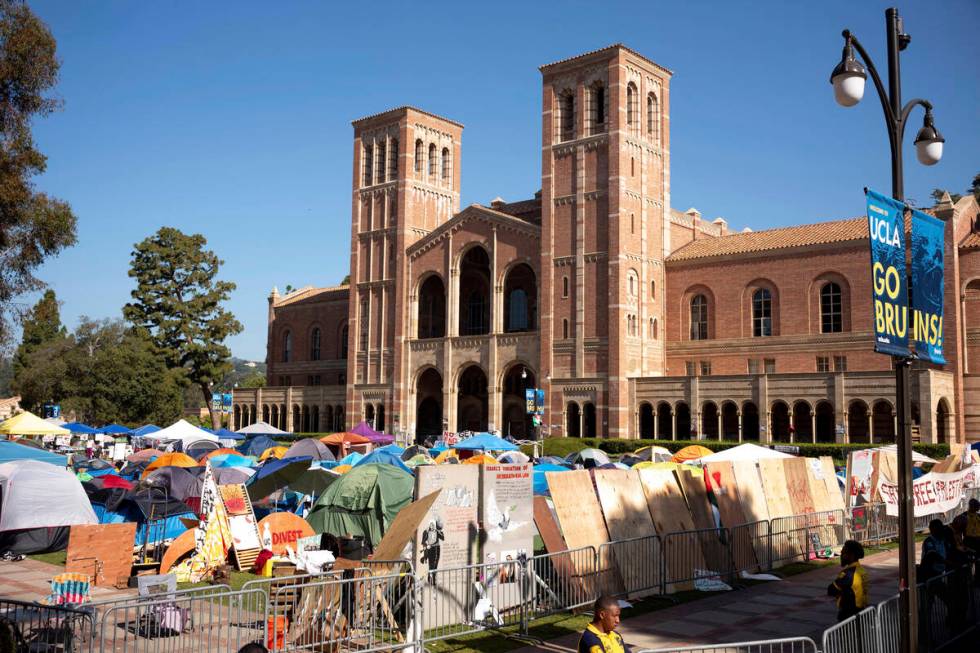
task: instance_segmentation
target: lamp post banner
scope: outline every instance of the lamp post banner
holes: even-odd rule
[[[944,274],[944,222],[935,217],[912,209],[912,258],[912,338],[918,358],[937,364],[946,364],[943,354]]]
[[[875,352],[904,357],[909,356],[908,343],[908,317],[904,217],[904,204],[868,189],[866,195],[871,259],[873,303],[873,319],[875,335]]]

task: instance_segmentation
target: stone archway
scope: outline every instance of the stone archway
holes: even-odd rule
[[[877,400],[872,407],[872,435],[874,443],[894,443],[896,440],[894,412],[890,402],[883,400]]]
[[[597,435],[597,423],[596,408],[594,404],[588,401],[583,408],[583,415],[584,437],[589,438],[595,438]]]
[[[488,397],[488,383],[486,375],[478,365],[469,365],[459,376],[457,387],[457,432],[467,431],[484,432],[488,427],[489,406]]]
[[[375,414],[375,410],[374,405],[369,403],[365,405],[364,410],[364,420],[370,425],[374,428]]]
[[[868,408],[866,404],[860,400],[854,400],[849,404],[848,411],[848,434],[849,442],[858,443],[870,443],[869,432]]]
[[[567,437],[573,437],[577,438],[581,437],[581,417],[580,408],[578,404],[574,402],[570,402],[566,408],[566,427],[565,431]]]
[[[375,413],[376,417],[376,422],[374,427],[376,431],[384,433],[386,425],[385,420],[385,407],[383,403],[378,403]]]
[[[822,401],[817,403],[816,408],[816,440],[819,442],[826,442],[831,443],[836,441],[836,417],[833,405],[827,401]]]
[[[760,441],[760,420],[758,407],[754,402],[748,401],[743,404],[742,411],[742,439],[746,441]]]
[[[783,401],[774,402],[770,410],[771,432],[771,441],[778,442],[788,442],[790,439],[790,412],[788,404]]]
[[[702,408],[700,432],[704,439],[710,439],[715,440],[719,439],[718,424],[718,408],[715,403],[709,401],[704,404]]]
[[[432,275],[425,280],[419,289],[418,304],[418,339],[443,338],[446,332],[446,296],[445,289],[442,279],[436,275]]]
[[[508,270],[504,286],[504,332],[517,332],[528,331],[536,329],[537,313],[537,286],[536,275],[529,265],[521,263]]]
[[[654,438],[654,427],[655,419],[652,405],[647,402],[642,402],[639,407],[639,437],[643,439],[650,439]]]
[[[237,431],[242,428],[242,407],[236,403],[233,408],[233,430]]]
[[[940,398],[937,404],[936,413],[936,426],[935,430],[937,443],[946,443],[950,442],[950,410],[949,405],[945,398]]]
[[[677,426],[675,439],[688,440],[691,438],[691,416],[690,409],[687,403],[682,401],[677,403],[674,410],[676,423]]]
[[[527,439],[533,435],[533,429],[531,416],[527,414],[526,390],[536,388],[534,372],[521,363],[516,363],[511,366],[504,375],[503,384],[503,391],[501,401],[503,423],[500,427],[503,434],[508,435],[516,439]]]
[[[793,416],[792,414],[794,436],[793,440],[796,442],[813,442],[813,425],[812,421],[811,408],[809,402],[802,401],[796,401],[793,405]]]
[[[415,426],[416,442],[420,443],[428,439],[436,440],[443,433],[443,378],[435,368],[427,368],[418,378],[416,382],[416,422]]]
[[[739,423],[738,406],[733,402],[727,401],[722,404],[721,414],[722,416],[722,431],[720,435],[722,440],[739,441]]]
[[[668,402],[660,402],[657,406],[657,413],[656,418],[658,422],[658,428],[659,438],[664,439],[675,439],[673,424],[673,419],[672,408]]]
[[[461,259],[459,277],[459,335],[482,335],[490,332],[492,305],[490,258],[484,248],[477,246],[470,248]]]

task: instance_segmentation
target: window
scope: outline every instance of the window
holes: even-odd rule
[[[310,359],[314,361],[319,361],[321,357],[321,332],[320,328],[314,328],[311,335],[311,350]]]
[[[653,330],[653,336],[651,336],[655,339],[659,339],[659,324],[657,319],[653,317],[653,322],[652,326]]]
[[[816,356],[816,368],[817,372],[830,372],[830,361],[829,357],[825,356]]]
[[[634,83],[630,82],[627,86],[627,124],[629,129],[629,133],[635,135],[638,128],[638,94],[637,89]]]
[[[834,370],[838,372],[847,372],[847,360],[846,356],[834,356]]]
[[[747,359],[747,364],[748,374],[760,374],[760,361],[757,359]]]
[[[321,375],[317,374],[317,375],[308,375],[307,385],[314,386],[321,386]]]
[[[349,333],[348,326],[344,325],[341,330],[340,335],[339,349],[340,353],[340,359],[348,359],[348,341]]]
[[[690,340],[704,340],[708,339],[708,303],[706,298],[703,294],[699,294],[692,297],[690,308]]]
[[[631,176],[635,176],[635,158],[631,157],[630,162],[630,168]]]
[[[279,385],[282,386],[287,386],[291,385],[291,378],[288,376],[280,376],[279,379]]]
[[[605,128],[605,91],[603,86],[597,84],[591,88],[589,95],[590,135],[601,133]]]
[[[428,154],[429,160],[428,175],[431,177],[435,177],[437,173],[437,168],[438,164],[437,157],[437,149],[435,144],[429,144]]]
[[[636,286],[637,282],[636,277],[636,273],[631,270],[628,273],[628,295],[632,296],[636,295]]]
[[[655,281],[651,281],[650,284],[650,295],[651,299],[656,299],[656,285]]]
[[[764,359],[764,372],[767,374],[774,374],[776,371],[776,363],[775,359],[771,359],[767,358],[768,359]]]
[[[389,211],[389,225],[394,225],[396,221],[397,217],[397,195],[393,193],[389,195],[388,207]]]
[[[367,143],[364,147],[363,186],[370,186],[372,183],[373,161],[374,161],[373,154],[373,146]]]
[[[686,376],[692,377],[696,375],[696,366],[695,362],[691,361],[686,361],[685,365],[686,369]]]
[[[630,216],[630,228],[631,234],[635,234],[635,215],[631,213]]]
[[[360,312],[359,316],[360,322],[360,342],[359,347],[360,351],[366,351],[368,347],[369,331],[369,324],[368,305],[366,299],[362,299],[360,305]]]
[[[562,296],[566,298],[569,296],[569,279],[566,275],[563,279],[563,292]]]
[[[377,152],[375,157],[376,161],[376,168],[375,179],[377,183],[382,183],[385,181],[386,169],[388,163],[386,151],[386,145],[383,140],[376,145]]]
[[[700,376],[711,376],[711,361],[700,361]]]
[[[828,282],[820,289],[821,333],[835,333],[843,331],[842,312],[842,296],[841,287],[836,283],[832,282]]]
[[[507,331],[512,332],[529,330],[528,312],[528,299],[527,294],[523,288],[515,288],[510,294],[508,299],[509,303],[509,323],[507,326]]]
[[[448,183],[450,180],[450,152],[448,148],[443,148],[442,153],[442,178],[443,182]]]
[[[573,91],[567,91],[558,96],[559,112],[559,141],[567,141],[574,139],[574,104],[575,100]]]
[[[418,139],[415,144],[415,160],[414,169],[417,174],[421,174],[423,170],[423,164],[424,146],[422,140]]]
[[[764,288],[760,288],[753,293],[752,307],[753,337],[764,337],[772,335],[772,296],[770,290]]]
[[[652,339],[656,339],[655,330],[655,321],[652,317],[648,321],[648,337]]]
[[[399,142],[397,138],[393,138],[390,142],[389,162],[388,173],[388,180],[390,181],[396,179],[398,174]]]
[[[338,385],[346,385],[346,373],[341,371],[338,375]]]
[[[647,136],[655,143],[658,141],[659,109],[658,99],[654,93],[649,93],[647,99]]]
[[[562,335],[563,339],[569,339],[569,324],[568,319],[562,319]]]
[[[291,338],[291,331],[285,331],[283,336],[282,353],[282,362],[290,362],[291,358],[291,351],[292,347]]]

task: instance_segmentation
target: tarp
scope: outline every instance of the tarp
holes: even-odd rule
[[[546,472],[562,472],[571,471],[568,467],[560,465],[546,464],[533,465],[533,481],[532,486],[534,495],[549,495],[549,491],[547,481],[545,476]]]
[[[134,430],[133,433],[134,436],[145,436],[159,431],[162,429],[158,426],[153,424],[149,424],[140,427]]]
[[[0,463],[7,463],[12,461],[27,460],[32,460],[44,462],[64,468],[67,464],[67,457],[46,450],[29,447],[5,440],[0,440]]]
[[[740,461],[744,460],[755,461],[762,459],[773,458],[781,459],[795,457],[790,454],[763,447],[750,443],[740,445],[695,459],[700,463],[704,464],[716,462],[735,461]]]
[[[100,432],[99,431],[89,426],[79,422],[72,422],[61,425],[70,431],[74,435],[93,435]]]
[[[98,523],[87,496],[80,482],[71,472],[51,464],[34,460],[23,460],[0,464],[0,532],[14,530]]]
[[[0,434],[17,435],[69,435],[70,431],[64,428],[51,424],[29,412],[23,412],[4,421],[0,426]]]
[[[414,488],[414,476],[391,465],[374,463],[363,465],[354,468],[331,484],[315,503],[307,519],[316,533],[329,533],[339,536],[350,534],[363,536],[375,547],[399,511],[411,502]]]
[[[463,440],[457,443],[454,448],[458,451],[463,450],[504,451],[514,451],[519,450],[518,445],[507,441],[497,436],[487,433],[480,433]]]
[[[156,441],[179,441],[185,449],[186,446],[197,441],[204,440],[217,443],[220,438],[181,419],[169,426],[145,436],[144,439]]]
[[[261,435],[284,435],[289,434],[289,432],[281,430],[263,421],[259,421],[238,430],[237,433],[248,436]]]
[[[102,427],[95,430],[100,433],[111,435],[132,435],[132,430],[124,426],[114,423]]]
[[[326,445],[314,438],[306,438],[293,443],[281,457],[286,458],[308,456],[314,460],[323,461],[334,461],[335,457]]]
[[[248,439],[236,448],[239,453],[248,456],[259,456],[266,450],[278,446],[277,442],[265,435],[257,435]]]
[[[352,467],[356,468],[363,465],[378,464],[385,464],[394,466],[410,474],[411,470],[400,457],[388,451],[377,450],[368,454],[356,462]]]

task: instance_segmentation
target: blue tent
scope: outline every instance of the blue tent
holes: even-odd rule
[[[101,432],[96,429],[79,422],[70,422],[61,426],[75,435],[91,435],[99,433]]]
[[[121,425],[113,423],[96,430],[97,433],[101,433],[109,435],[132,435],[132,430],[129,429]]]
[[[562,472],[571,471],[568,467],[559,465],[549,464],[542,464],[533,466],[533,494],[538,495],[549,495],[549,490],[545,475],[546,472]]]
[[[381,449],[372,452],[363,457],[354,464],[353,467],[359,467],[366,464],[377,463],[389,464],[411,474],[412,470],[403,462],[399,456],[390,451],[385,451]]]
[[[67,457],[45,450],[19,444],[5,440],[0,440],[0,463],[4,463],[19,460],[34,460],[48,463],[63,467],[67,467]]]
[[[247,467],[252,467],[256,465],[252,458],[233,454],[218,454],[208,459],[213,467],[230,467],[234,466]]]
[[[236,448],[242,455],[251,456],[260,456],[266,449],[280,445],[276,441],[264,435],[258,435],[248,439]]]
[[[221,439],[234,440],[244,440],[245,436],[241,434],[236,433],[225,428],[222,428],[212,433]]]
[[[396,444],[389,444],[374,450],[377,451],[387,451],[399,456],[403,454],[405,450],[404,448]]]
[[[143,436],[148,435],[161,430],[161,428],[153,424],[149,424],[138,428],[131,433],[135,436]]]
[[[338,465],[343,464],[354,466],[363,458],[364,458],[364,454],[355,451],[348,454],[338,461]],[[394,451],[387,451],[394,455],[401,455],[394,452]],[[377,450],[380,451],[384,450],[384,448]]]
[[[455,450],[513,451],[519,450],[518,446],[501,438],[488,433],[481,433],[461,441],[454,446]]]

